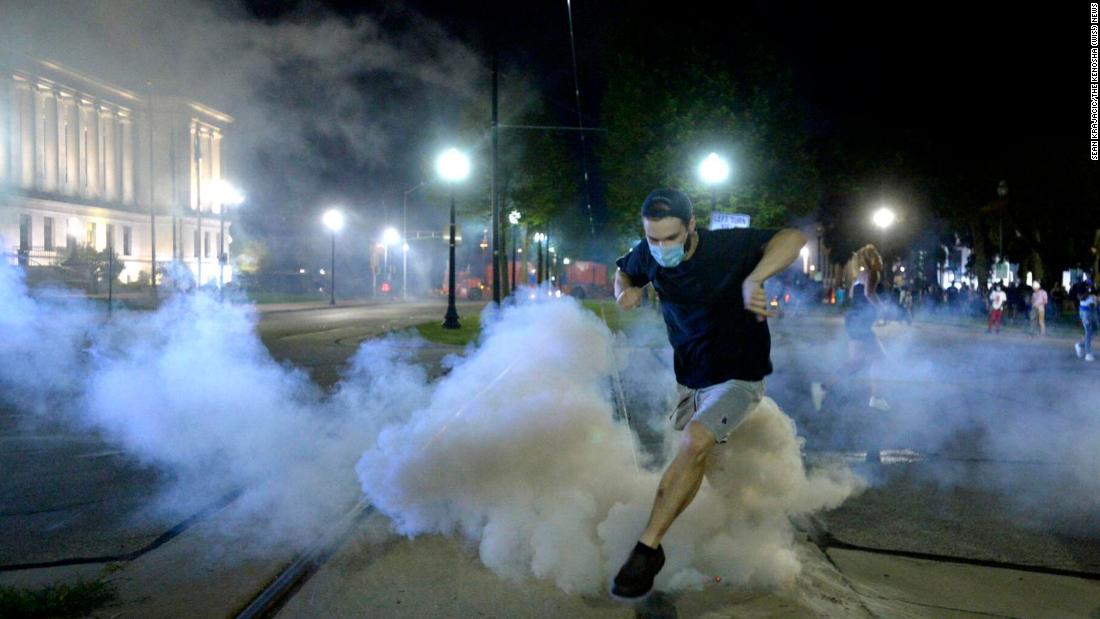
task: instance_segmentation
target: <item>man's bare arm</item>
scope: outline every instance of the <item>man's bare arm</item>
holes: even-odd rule
[[[768,310],[766,296],[763,290],[763,282],[770,277],[784,270],[798,258],[800,250],[806,243],[806,237],[796,229],[784,229],[776,233],[764,248],[764,254],[760,261],[743,283],[743,298],[745,309],[758,315],[760,320],[777,314]]]

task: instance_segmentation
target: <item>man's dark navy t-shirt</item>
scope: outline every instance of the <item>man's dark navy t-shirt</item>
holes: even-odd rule
[[[618,266],[638,288],[652,282],[659,296],[670,342],[674,350],[674,369],[678,383],[690,388],[700,389],[733,379],[757,382],[773,371],[770,359],[770,335],[767,323],[743,308],[742,283],[762,259],[764,247],[777,231],[769,229],[729,229],[713,231],[698,230],[698,247],[690,259],[672,268],[660,267],[651,255],[647,242],[643,239],[628,253],[617,260]]]

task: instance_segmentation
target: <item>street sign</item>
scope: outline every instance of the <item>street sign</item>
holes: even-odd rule
[[[710,216],[710,230],[722,229],[743,228],[750,228],[750,216],[746,214],[717,212],[712,212]]]

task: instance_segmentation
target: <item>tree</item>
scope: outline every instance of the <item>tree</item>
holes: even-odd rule
[[[657,186],[674,186],[686,192],[695,202],[700,223],[705,225],[710,212],[711,192],[696,176],[696,166],[709,151],[725,152],[732,162],[733,173],[727,185],[719,188],[718,210],[751,214],[754,226],[781,226],[795,217],[809,213],[816,205],[820,195],[818,174],[803,134],[801,113],[794,105],[788,72],[753,70],[738,78],[724,63],[695,48],[680,54],[649,56],[645,54],[615,53],[607,71],[611,78],[601,111],[609,132],[601,156],[606,174],[608,205],[614,230],[624,235],[636,234],[638,208],[647,191]],[[766,54],[752,61],[761,65],[771,63]]]

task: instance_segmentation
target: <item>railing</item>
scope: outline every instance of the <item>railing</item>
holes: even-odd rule
[[[13,264],[17,264],[21,266],[56,266],[61,260],[66,250],[65,246],[56,247],[52,250],[47,250],[44,246],[25,248],[15,245],[10,247],[10,251],[5,252],[5,257]]]

